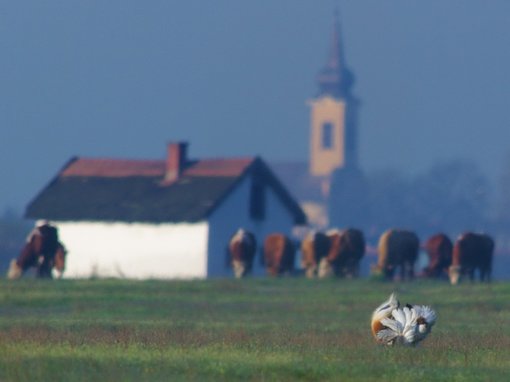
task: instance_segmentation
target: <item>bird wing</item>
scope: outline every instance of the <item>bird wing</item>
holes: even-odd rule
[[[382,341],[388,343],[393,343],[394,340],[398,340],[405,344],[411,344],[415,341],[416,325],[416,313],[411,309],[406,307],[402,309],[394,309],[390,317],[382,319],[381,322],[386,328],[377,333],[377,338]]]
[[[387,344],[392,344],[394,340],[398,337],[398,333],[391,329],[383,329],[377,333],[377,338],[378,340]]]
[[[396,333],[396,335],[400,335],[402,333],[403,329],[403,325],[400,321],[390,318],[385,318],[381,320],[381,323],[387,328],[392,331]]]
[[[406,320],[405,314],[403,309],[394,309],[392,312],[393,319],[399,322],[402,328],[405,326]]]
[[[405,344],[411,344],[415,342],[417,323],[417,318],[416,313],[413,309],[409,309],[407,306],[402,309],[395,309],[393,310],[390,318],[381,319],[381,323],[387,328],[378,333],[378,338],[386,342],[388,342],[400,338],[400,341]]]
[[[417,329],[417,318],[415,310],[405,307],[402,309],[405,321],[402,333],[406,343],[411,344],[415,342],[415,338]]]

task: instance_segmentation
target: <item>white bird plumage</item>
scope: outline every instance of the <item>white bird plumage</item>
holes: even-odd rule
[[[416,344],[426,338],[437,319],[437,315],[431,307],[422,305],[407,305],[401,308],[395,293],[392,293],[389,299],[376,308],[372,316],[372,332],[376,340],[380,343],[391,345],[397,344],[410,345]]]

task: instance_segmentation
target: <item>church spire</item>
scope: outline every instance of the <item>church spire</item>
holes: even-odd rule
[[[343,45],[341,37],[341,29],[338,9],[336,9],[335,14],[335,18],[333,26],[333,30],[331,42],[329,58],[326,66],[332,68],[339,70],[344,66],[343,58]]]
[[[352,72],[347,67],[345,61],[345,56],[343,46],[339,13],[338,8],[335,12],[335,18],[333,26],[333,31],[329,56],[326,65],[319,73],[317,78],[319,86],[319,95],[330,95],[337,98],[347,98],[351,96],[350,92],[354,79]]]

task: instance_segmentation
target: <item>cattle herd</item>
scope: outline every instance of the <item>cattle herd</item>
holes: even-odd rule
[[[411,280],[418,276],[428,278],[449,279],[452,284],[457,284],[463,277],[473,281],[477,271],[481,281],[490,281],[494,248],[494,241],[488,234],[469,232],[460,235],[453,243],[447,235],[440,233],[432,236],[421,245],[418,237],[414,232],[400,229],[389,229],[380,236],[377,248],[377,264],[371,269],[373,276],[386,280],[393,280],[397,277],[402,280]],[[274,233],[267,236],[261,246],[261,259],[269,276],[278,276],[295,273],[294,267],[297,250],[301,250],[301,266],[307,278],[345,277],[350,278],[358,277],[360,272],[360,262],[365,254],[367,248],[363,232],[357,229],[350,228],[342,230],[335,229],[324,232],[314,231],[307,234],[299,244],[282,233]],[[245,277],[250,273],[257,251],[257,243],[254,235],[244,229],[238,229],[229,242],[230,263],[237,278]],[[415,269],[420,249],[426,252],[429,260],[427,267],[416,274]]]
[[[380,236],[377,248],[378,259],[376,264],[371,271],[374,276],[385,280],[393,280],[397,277],[402,280],[411,280],[416,277],[415,268],[420,249],[424,250],[428,256],[428,265],[417,274],[421,277],[444,279],[449,279],[452,284],[456,284],[463,278],[468,278],[473,281],[477,271],[481,281],[490,281],[494,248],[494,240],[487,234],[468,232],[460,235],[453,243],[447,235],[440,233],[432,236],[421,245],[418,237],[414,232],[400,229],[389,229]],[[312,231],[298,242],[281,233],[273,233],[266,236],[260,248],[260,258],[269,276],[278,276],[297,273],[295,269],[296,251],[301,251],[301,267],[307,278],[320,278],[333,277],[354,278],[360,275],[360,263],[366,252],[367,245],[362,231],[354,228],[342,229],[332,229],[325,232]],[[37,277],[52,278],[55,273],[59,278],[65,268],[66,250],[58,238],[57,228],[45,221],[40,221],[29,235],[19,257],[11,262],[7,277],[11,279],[19,278],[30,268],[35,267]],[[228,261],[236,278],[242,278],[250,274],[257,254],[258,246],[255,235],[247,230],[240,228],[228,242]]]

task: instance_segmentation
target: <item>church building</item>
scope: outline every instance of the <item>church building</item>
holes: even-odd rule
[[[313,176],[330,176],[333,171],[338,168],[353,167],[357,166],[357,114],[359,102],[352,92],[352,86],[354,82],[354,75],[346,64],[338,17],[335,21],[329,56],[325,66],[318,74],[317,79],[319,90],[315,98],[309,102],[311,110],[310,137],[310,166],[309,173]]]
[[[319,72],[317,76],[318,92],[308,103],[310,110],[310,138],[309,159],[308,163],[272,163],[273,169],[297,198],[305,211],[310,223],[318,228],[329,226],[328,207],[333,173],[338,170],[357,171],[358,167],[358,113],[360,102],[353,93],[354,75],[347,65],[339,18],[337,13],[334,22],[330,48],[325,65]]]

